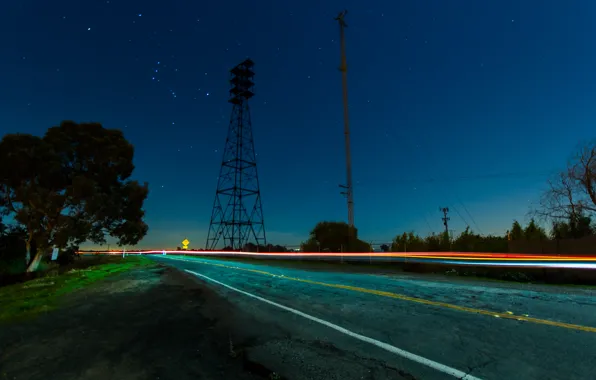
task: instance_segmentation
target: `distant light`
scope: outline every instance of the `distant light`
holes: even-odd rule
[[[90,31],[92,29],[90,27],[86,30]]]
[[[140,13],[139,12],[138,17],[142,17],[142,14]]]
[[[208,92],[207,91],[206,96],[209,96],[211,94]]]

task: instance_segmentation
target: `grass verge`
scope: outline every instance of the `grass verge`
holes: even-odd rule
[[[37,315],[57,308],[63,296],[88,286],[109,276],[136,269],[152,267],[157,265],[154,261],[142,256],[131,256],[126,258],[114,257],[109,260],[102,259],[97,261],[97,265],[91,265],[82,269],[75,268],[63,274],[51,273],[46,276],[25,282],[0,288],[0,323],[11,322],[17,320],[29,319]]]

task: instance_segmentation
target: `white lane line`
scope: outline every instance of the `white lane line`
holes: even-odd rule
[[[387,351],[418,363],[429,367],[462,380],[480,380],[480,379],[461,371],[431,360],[369,337],[361,335],[327,321],[318,318],[289,307],[280,304],[261,297],[236,288],[199,273],[185,269],[185,271],[199,277],[220,285],[224,287],[266,303],[272,305],[328,327],[349,336],[383,349]]]

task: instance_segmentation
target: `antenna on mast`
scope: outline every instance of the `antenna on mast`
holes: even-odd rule
[[[343,101],[344,130],[346,157],[346,185],[339,185],[345,190],[344,194],[347,196],[348,218],[348,222],[350,229],[350,238],[353,238],[354,222],[354,212],[353,208],[354,204],[353,197],[352,170],[351,160],[350,137],[348,105],[347,78],[347,64],[345,48],[345,40],[344,29],[347,25],[344,18],[348,10],[344,10],[338,14],[338,16],[334,19],[338,22],[340,30],[340,49],[341,59],[339,69],[342,73]]]

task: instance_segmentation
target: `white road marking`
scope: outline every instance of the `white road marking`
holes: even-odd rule
[[[236,288],[199,273],[185,269],[185,271],[199,277],[220,285],[224,287],[287,311],[323,325],[364,342],[368,343],[405,358],[434,369],[462,380],[480,380],[480,378],[475,377],[464,372],[423,357],[406,351],[394,346],[354,332],[342,327],[292,308],[288,307],[261,297]]]

